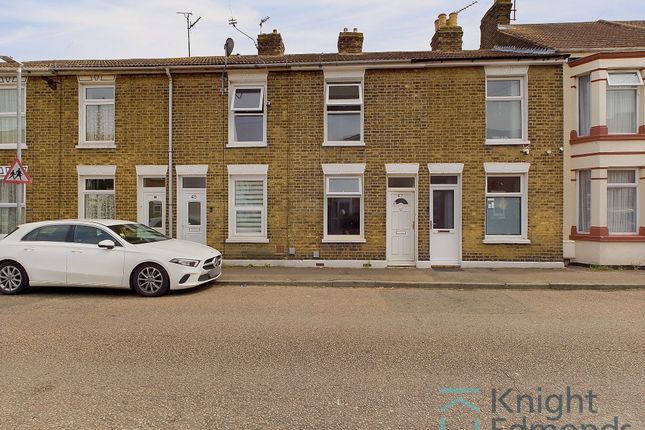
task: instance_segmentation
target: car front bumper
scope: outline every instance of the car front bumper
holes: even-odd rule
[[[172,273],[169,273],[171,280],[171,290],[176,290],[192,288],[218,279],[221,275],[221,256],[216,264],[210,261],[210,259],[200,263],[199,267],[192,267],[177,265],[172,268]]]

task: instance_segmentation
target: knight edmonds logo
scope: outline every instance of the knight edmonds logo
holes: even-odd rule
[[[569,385],[563,391],[546,393],[538,386],[534,392],[520,392],[513,388],[499,389],[494,387],[490,392],[490,405],[492,414],[490,430],[629,430],[633,428],[631,424],[622,422],[616,415],[611,422],[596,423],[587,421],[598,414],[599,410],[598,394],[592,389],[576,393]],[[440,407],[440,430],[467,430],[461,426],[448,426],[450,416],[458,414],[462,416],[466,412],[472,415],[472,429],[481,430],[481,408],[466,397],[481,394],[481,388],[454,388],[444,387],[439,390],[444,402]]]

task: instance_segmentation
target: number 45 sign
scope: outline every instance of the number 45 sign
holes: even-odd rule
[[[32,181],[31,177],[27,173],[25,168],[17,158],[11,165],[4,176],[3,180],[5,183],[16,184],[30,184]]]

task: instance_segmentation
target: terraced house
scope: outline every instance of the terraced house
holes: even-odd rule
[[[563,87],[564,97],[565,168],[564,185],[564,257],[573,261],[588,264],[644,266],[645,262],[645,93],[643,83],[645,75],[645,21],[612,21],[602,20],[591,22],[534,24],[510,24],[512,0],[497,0],[482,22],[482,48],[490,49],[496,46],[513,46],[536,49],[555,49],[570,56],[564,71]]]
[[[558,267],[562,265],[563,147],[562,80],[564,56],[545,49],[500,49],[462,50],[462,30],[455,14],[441,14],[428,50],[417,52],[362,52],[363,34],[355,30],[339,33],[337,54],[287,54],[279,32],[258,35],[258,55],[156,59],[36,61],[24,63],[26,98],[26,143],[23,156],[33,180],[26,193],[26,220],[61,218],[107,218],[136,219],[175,237],[206,243],[221,250],[228,262],[340,266],[529,266]],[[15,92],[14,64],[1,64],[3,83],[0,106],[9,113]],[[2,184],[1,233],[12,228],[12,186]],[[2,122],[0,164],[7,167],[14,155],[11,124]]]

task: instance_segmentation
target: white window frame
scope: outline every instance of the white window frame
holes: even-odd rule
[[[227,107],[228,111],[228,138],[227,147],[231,148],[244,147],[265,147],[269,144],[267,135],[268,131],[267,120],[269,103],[267,99],[267,90],[268,72],[229,71],[228,75],[229,79],[228,92],[229,95]],[[262,112],[263,120],[263,137],[261,141],[253,142],[236,141],[235,134],[235,115],[244,115],[244,113],[256,115]],[[233,108],[235,93],[237,89],[261,89],[261,101],[262,105],[256,110],[252,109],[246,109],[242,110]]]
[[[116,138],[116,89],[115,81],[113,76],[95,76],[91,77],[79,77],[79,138],[77,148],[116,148],[115,140]],[[113,140],[90,141],[86,140],[87,131],[86,127],[87,121],[87,112],[86,107],[97,105],[113,105],[115,113],[114,124],[115,135]],[[86,90],[94,88],[105,88],[107,87],[112,88],[114,93],[113,99],[86,99]]]
[[[85,219],[85,200],[84,198],[86,194],[113,194],[115,197],[115,218],[116,216],[116,165],[77,165],[78,185],[78,219]],[[86,184],[85,179],[114,179],[114,190],[95,190],[87,191],[85,188]]]
[[[485,145],[529,145],[530,143],[528,136],[528,110],[529,106],[528,99],[528,66],[521,67],[485,67],[486,76],[485,83],[485,108],[486,112],[485,119],[485,128],[484,132],[487,134],[487,119],[487,101],[514,101],[521,100],[522,136],[520,139],[489,139],[486,134],[485,141]],[[520,96],[488,97],[488,82],[495,80],[520,80]]]
[[[364,85],[363,78],[361,74],[360,77],[350,77],[342,79],[338,78],[326,79],[325,84],[324,128],[324,139],[323,146],[364,146],[364,96],[363,98]],[[332,141],[328,139],[328,106],[360,106],[360,111],[333,111],[337,113],[359,113],[360,119],[360,141]],[[359,95],[358,99],[348,100],[329,100],[329,86],[359,86]]]
[[[0,77],[0,89],[12,89],[15,91],[17,88],[16,81],[17,83],[17,77],[3,76],[5,77]],[[22,106],[21,121],[25,122],[26,118],[26,79],[23,77],[21,85],[23,101]],[[16,117],[16,111],[5,113],[0,112],[0,118],[7,118],[15,121]],[[17,149],[17,143],[4,143],[0,145],[0,150],[5,149]],[[22,138],[24,141],[21,146],[22,149],[27,149],[26,140],[26,125],[22,134]]]
[[[26,199],[27,195],[26,191],[27,187],[23,185],[22,188],[22,195],[21,206],[22,210],[21,213],[23,220],[26,219]],[[5,202],[7,203],[0,202],[0,208],[18,208],[17,202]],[[6,173],[10,166],[5,167],[0,167],[0,184],[2,184],[2,178]],[[0,239],[7,235],[4,233],[0,233]],[[21,224],[25,221],[17,220],[17,224]]]
[[[268,243],[269,241],[267,234],[268,212],[268,165],[228,165],[228,234],[227,243]],[[246,181],[263,181],[263,206],[241,206],[238,208],[235,204],[235,184],[237,180]],[[238,233],[236,230],[236,214],[238,210],[241,211],[261,211],[261,230],[260,234],[250,233]]]
[[[530,163],[484,163],[485,171],[484,191],[485,195],[484,202],[484,238],[483,243],[488,244],[530,244],[531,242],[528,238],[528,174]],[[521,197],[521,233],[518,235],[488,235],[486,232],[487,221],[486,223],[487,204],[490,197]],[[488,193],[488,176],[493,177],[520,177],[520,192],[510,193]]]
[[[638,133],[641,104],[640,100],[642,91],[639,87],[643,87],[643,80],[641,75],[638,71],[628,70],[613,70],[607,72],[607,84],[605,98],[607,104],[608,96],[610,91],[630,90],[635,92],[635,129],[630,132],[619,133],[608,131],[612,135],[629,135]],[[638,77],[639,82],[632,84],[615,84],[611,82],[611,76],[615,74],[633,74]],[[605,118],[605,123],[608,124],[608,118]]]
[[[364,186],[364,174],[365,164],[323,164],[324,180],[324,209],[323,236],[322,243],[365,243],[364,228],[365,203]],[[360,235],[328,235],[328,198],[333,198],[336,197],[340,198],[353,197],[360,197]],[[329,180],[332,179],[358,179],[359,188],[359,192],[329,192]]]
[[[576,77],[576,132],[579,137],[585,136],[589,136],[592,125],[592,114],[591,91],[591,74],[587,74]],[[588,105],[590,124],[589,123],[590,131],[584,134],[581,133],[580,122],[580,90],[581,86],[580,83],[580,79],[588,76],[590,89],[589,87],[590,94],[589,106]]]
[[[593,184],[593,170],[589,169],[581,169],[576,172],[576,232],[579,234],[589,234],[591,226],[591,218],[589,221],[589,229],[585,230],[580,230],[580,218],[582,198],[580,194],[580,185],[581,181],[580,176],[581,171],[589,171],[590,180]],[[590,212],[593,212],[591,207],[592,203],[593,196],[591,193],[589,201]]]
[[[634,183],[610,183],[608,178],[607,181],[607,191],[611,188],[632,188],[636,189],[635,212],[635,231],[631,232],[613,232],[609,231],[609,235],[616,236],[624,236],[637,235],[639,234],[640,214],[639,206],[640,208],[639,178],[640,180],[639,169],[631,168],[612,168],[607,171],[634,171]],[[609,205],[609,200],[607,196],[606,208],[608,217]]]

